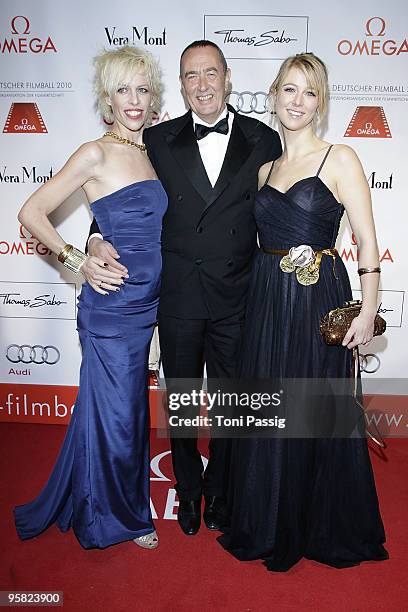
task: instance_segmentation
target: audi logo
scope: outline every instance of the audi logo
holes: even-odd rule
[[[44,347],[40,345],[23,345],[11,344],[7,347],[6,354],[6,358],[12,363],[37,364],[41,364],[54,365],[60,360],[60,351],[54,346],[48,345]]]
[[[264,114],[269,112],[268,103],[269,95],[262,91],[253,92],[249,91],[238,92],[236,91],[231,91],[229,95],[229,103],[236,108],[237,112],[244,114],[248,114],[252,113],[259,114]]]
[[[375,354],[360,354],[359,359],[360,357],[360,370],[368,374],[372,374],[378,371],[380,367],[380,361],[379,357]]]

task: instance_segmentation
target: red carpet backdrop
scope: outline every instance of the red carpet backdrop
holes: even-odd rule
[[[152,508],[160,540],[159,549],[145,552],[130,541],[102,550],[83,550],[72,532],[62,534],[55,525],[37,538],[24,542],[19,541],[14,528],[11,507],[13,502],[20,503],[33,498],[47,479],[64,436],[65,427],[6,423],[0,427],[0,447],[3,460],[0,488],[0,511],[2,518],[0,545],[0,590],[33,590],[64,591],[64,607],[52,609],[75,612],[87,609],[91,612],[374,612],[403,612],[408,607],[408,533],[406,515],[408,504],[408,452],[406,440],[390,440],[385,460],[375,452],[370,452],[387,536],[388,561],[366,563],[354,568],[339,570],[304,559],[287,573],[268,573],[260,561],[240,562],[228,555],[215,540],[218,534],[202,527],[195,537],[184,537],[176,522],[177,505],[168,442],[152,436],[151,463],[151,488]]]

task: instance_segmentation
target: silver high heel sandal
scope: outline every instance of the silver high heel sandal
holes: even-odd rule
[[[150,533],[139,537],[134,539],[133,541],[139,546],[146,549],[156,549],[159,543],[158,538],[156,531],[154,531]]]

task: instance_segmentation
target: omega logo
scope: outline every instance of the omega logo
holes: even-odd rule
[[[7,53],[25,54],[29,53],[44,53],[48,51],[58,52],[51,37],[47,36],[45,42],[39,37],[35,35],[31,37],[30,22],[26,16],[18,15],[13,17],[10,23],[11,27],[10,30],[11,34],[10,38],[4,37],[4,39],[0,39],[0,53]]]
[[[12,34],[28,34],[30,33],[29,26],[30,28],[30,23],[27,17],[23,16],[19,15],[21,16],[16,16],[12,19],[11,24],[11,30]],[[16,28],[16,21],[18,20],[22,20],[25,25],[25,29],[22,31]]]
[[[366,26],[366,36],[384,36],[385,30],[385,21],[383,18],[379,17],[372,17],[367,21]],[[371,23],[374,21],[379,21],[381,26],[380,31],[375,34],[372,33],[371,28]]]
[[[153,457],[150,464],[151,470],[155,476],[150,478],[151,481],[167,482],[171,480],[171,479],[164,475],[160,468],[160,463],[166,456],[171,454],[171,450],[167,450]],[[208,463],[208,459],[202,455],[201,457],[203,464],[203,469],[205,469]]]
[[[365,35],[369,40],[360,41],[362,40],[352,41],[347,39],[343,39],[338,42],[337,49],[339,53],[344,56],[350,55],[366,55],[375,56],[383,55],[390,56],[408,52],[408,43],[406,39],[402,41],[398,41],[391,39],[382,40],[385,35],[386,23],[382,17],[374,16],[369,19],[366,23],[366,28]]]

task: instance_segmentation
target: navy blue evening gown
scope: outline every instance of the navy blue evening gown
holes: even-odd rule
[[[232,521],[218,541],[239,560],[262,559],[269,570],[286,571],[304,556],[338,568],[354,565],[365,560],[380,560],[389,557],[383,546],[385,538],[366,441],[365,437],[351,438],[295,439],[276,438],[249,438],[232,440],[229,500]],[[352,298],[348,275],[342,260],[336,255],[334,276],[332,257],[323,255],[318,283],[307,286],[299,284],[294,273],[285,273],[279,267],[281,256],[267,253],[260,249],[256,252],[248,296],[246,318],[239,367],[239,376],[246,379],[267,379],[302,378],[337,379],[350,377],[352,351],[342,346],[327,346],[320,335],[319,322],[324,314]],[[255,214],[261,246],[272,249],[286,249],[303,244],[310,245],[315,251],[334,247],[344,209],[318,175],[326,157],[317,174],[297,182],[284,194],[267,184],[258,192],[255,202]]]
[[[63,445],[48,482],[33,502],[15,508],[15,523],[20,539],[35,537],[55,522],[63,532],[71,527],[84,548],[100,548],[148,534],[154,530],[150,508],[149,483],[149,434],[147,366],[149,345],[156,320],[161,276],[161,236],[162,218],[167,207],[167,197],[159,180],[146,180],[131,184],[93,202],[91,208],[105,239],[112,243],[120,255],[120,262],[127,267],[129,275],[119,292],[111,292],[106,296],[97,293],[85,282],[78,303],[78,328],[83,356],[80,372],[80,385],[76,403]]]

